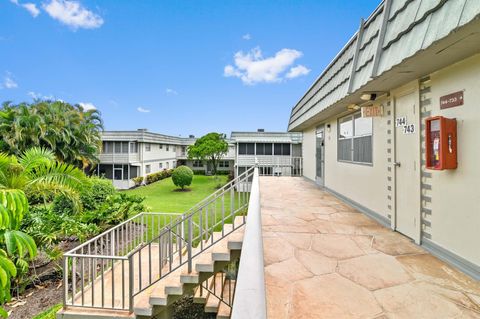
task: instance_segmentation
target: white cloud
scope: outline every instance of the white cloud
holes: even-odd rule
[[[41,98],[41,94],[31,91],[26,94],[31,97],[31,98],[35,100]]]
[[[97,109],[95,105],[93,103],[87,102],[80,102],[79,104],[83,109],[85,111],[95,110]]]
[[[264,58],[260,49],[257,47],[246,53],[242,51],[237,52],[234,56],[234,65],[227,65],[224,69],[224,77],[237,77],[241,79],[244,84],[252,85],[263,82],[270,83],[280,82],[285,79],[285,71],[299,58],[303,55],[301,51],[285,48],[277,52],[274,56],[265,58]]]
[[[30,91],[26,94],[29,96],[34,100],[39,100],[56,101],[62,101],[62,100],[57,98],[50,94],[51,95],[44,95],[41,93]]]
[[[145,113],[149,113],[150,111],[149,109],[141,108],[143,107],[138,107],[137,110],[138,112]]]
[[[22,4],[22,7],[26,9],[33,17],[37,17],[40,13],[40,11],[37,7],[36,4],[32,3],[24,3],[26,4]]]
[[[165,92],[166,92],[167,95],[178,95],[178,92],[177,91],[173,89],[167,88]]]
[[[7,73],[4,78],[4,80],[2,86],[4,88],[9,89],[13,89],[18,87],[18,85],[12,77],[10,73]]]
[[[40,13],[40,11],[34,3],[26,3],[22,4],[17,0],[10,0],[10,2],[18,6],[20,6],[27,10],[33,17],[37,17]]]
[[[252,38],[250,34],[248,32],[246,35],[245,33],[242,37],[242,39],[246,40],[250,40]]]
[[[306,67],[302,65],[298,65],[296,66],[291,68],[289,72],[286,74],[286,78],[288,78],[290,79],[305,75],[309,74],[309,73],[311,70]]]
[[[79,28],[91,29],[100,27],[105,21],[100,16],[85,8],[77,1],[65,0],[50,0],[50,3],[44,3],[43,6],[44,10],[53,18],[61,22],[62,23],[71,27],[75,30]]]

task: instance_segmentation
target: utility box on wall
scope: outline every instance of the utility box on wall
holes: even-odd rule
[[[456,169],[457,167],[457,124],[456,119],[450,119],[440,116],[426,118],[426,137],[425,141],[426,145],[426,168],[435,170]]]

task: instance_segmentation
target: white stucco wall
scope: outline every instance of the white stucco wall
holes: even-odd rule
[[[388,115],[380,118],[373,118],[373,165],[341,162],[337,161],[337,118],[327,121],[331,126],[330,130],[325,129],[325,186],[343,195],[359,204],[380,215],[387,218],[387,128]]]
[[[433,242],[480,266],[480,200],[480,104],[480,54],[439,71],[431,75],[432,116],[441,116],[457,119],[458,157],[458,168],[454,170],[435,171],[429,170],[432,174],[432,189],[430,193],[432,199],[431,234]],[[464,105],[448,109],[440,110],[439,103],[440,96],[446,95],[464,89]]]

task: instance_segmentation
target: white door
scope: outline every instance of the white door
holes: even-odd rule
[[[316,128],[316,181],[318,185],[323,186],[324,186],[324,162],[325,158],[324,149],[324,126],[323,126]]]
[[[416,97],[416,93],[414,92],[396,98],[395,109],[395,160],[394,164],[395,170],[395,202],[396,210],[395,212],[396,230],[413,239],[418,241],[420,237],[420,168],[420,164],[419,113],[419,109]]]

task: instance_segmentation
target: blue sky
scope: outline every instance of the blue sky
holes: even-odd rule
[[[157,1],[126,0],[78,1],[54,0],[0,0],[0,101],[32,101],[32,97],[49,97],[96,107],[101,112],[108,130],[147,128],[152,131],[175,135],[201,135],[211,131],[229,133],[234,130],[255,130],[260,127],[270,131],[286,131],[291,108],[358,28],[361,17],[368,17],[378,4],[379,0],[238,1],[223,0]]]

